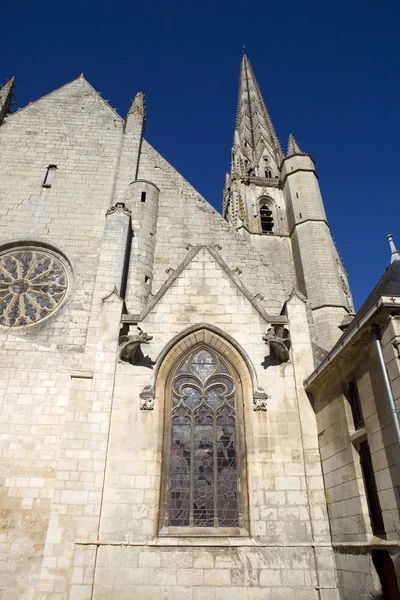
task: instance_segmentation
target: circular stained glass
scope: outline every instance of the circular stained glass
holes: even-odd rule
[[[60,260],[48,251],[28,249],[14,249],[0,255],[0,325],[15,327],[27,325],[40,321],[52,313],[61,303],[66,295],[68,279],[65,268]]]

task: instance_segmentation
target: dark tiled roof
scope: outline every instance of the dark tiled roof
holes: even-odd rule
[[[400,296],[400,260],[395,260],[387,269],[377,284],[359,310],[356,315],[339,340],[338,344],[354,329],[373,305],[378,301],[381,296]]]

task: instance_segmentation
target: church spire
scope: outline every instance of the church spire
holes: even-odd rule
[[[238,104],[236,124],[236,143],[239,143],[243,154],[253,167],[257,166],[265,149],[271,154],[278,166],[283,156],[282,150],[269,114],[264,102],[252,68],[246,54],[243,54],[240,71],[240,75]]]
[[[291,133],[289,136],[288,143],[288,147],[287,156],[291,156],[295,154],[303,155],[304,154],[298,145],[293,135]]]

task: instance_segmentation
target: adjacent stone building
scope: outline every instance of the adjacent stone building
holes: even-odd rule
[[[355,537],[342,539],[333,506],[343,500],[330,489],[326,467],[328,439],[321,434],[320,421],[338,399],[337,382],[324,392],[325,358],[351,320],[353,308],[346,275],[330,235],[312,156],[303,152],[291,135],[287,155],[282,151],[247,57],[242,57],[238,110],[230,174],[226,178],[222,217],[143,138],[145,108],[143,95],[138,93],[124,121],[82,77],[10,115],[14,81],[10,80],[0,92],[0,356],[1,600],[223,600],[331,600],[366,597],[365,588],[355,584],[349,594],[342,549],[335,542],[360,541],[365,550],[369,537],[351,525]],[[382,503],[385,530],[395,543],[398,524],[393,495]],[[368,574],[372,583],[366,593],[379,589],[377,571],[368,560],[368,547],[352,571]],[[363,523],[367,522],[359,468],[354,466]],[[393,444],[386,441],[370,452],[391,452]],[[347,429],[342,441],[351,447],[352,439]],[[377,490],[381,496],[387,489],[387,478]],[[385,478],[394,474],[388,461]],[[393,374],[399,365],[393,357]]]
[[[400,580],[400,541],[399,537],[400,477],[400,425],[399,416],[400,394],[400,257],[391,239],[392,262],[353,320],[349,324],[341,338],[324,360],[306,380],[306,389],[312,397],[317,419],[320,450],[339,587],[345,598],[370,598],[373,591],[379,590],[381,582],[386,599],[400,598],[398,585],[396,579]]]

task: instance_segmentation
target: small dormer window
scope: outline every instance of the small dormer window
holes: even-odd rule
[[[269,203],[264,203],[260,205],[260,213],[261,227],[262,233],[267,234],[273,234],[274,224],[272,208]]]

